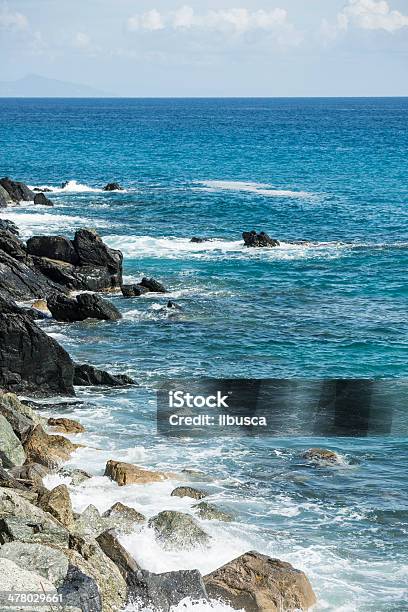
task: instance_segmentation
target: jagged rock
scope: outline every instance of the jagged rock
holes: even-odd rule
[[[68,489],[65,484],[62,484],[49,491],[44,492],[39,498],[38,503],[39,507],[53,516],[63,525],[69,529],[74,523],[74,519],[71,501]]]
[[[201,243],[205,242],[209,240],[208,238],[198,237],[195,236],[190,239],[191,244],[192,243]]]
[[[102,517],[110,518],[114,520],[120,526],[123,522],[131,524],[138,523],[142,523],[146,520],[145,516],[133,508],[125,505],[120,502],[116,502],[113,506],[103,513]]]
[[[27,242],[27,253],[34,256],[43,257],[53,260],[58,260],[69,263],[75,266],[79,263],[79,258],[71,241],[65,237],[59,236],[47,236],[41,235],[31,237]]]
[[[283,609],[288,611],[301,610],[306,610],[316,603],[316,598],[308,579],[303,572],[294,568],[291,564],[251,551],[237,558],[204,577],[204,582],[210,598],[220,598],[236,609],[242,608],[256,612],[278,612]]]
[[[24,442],[31,430],[35,425],[32,421],[13,406],[12,402],[8,401],[7,394],[5,400],[3,401],[4,394],[0,394],[0,413],[8,422],[11,426],[14,432],[20,441]],[[1,447],[0,452],[1,454]]]
[[[24,569],[20,567],[10,559],[0,558],[1,588],[3,592],[13,591],[17,593],[35,592],[37,593],[56,594],[55,586],[48,580],[41,575],[29,570]],[[7,601],[3,603],[2,610],[26,610],[30,612],[39,612],[45,609],[44,606],[28,606],[20,607],[17,603],[11,607],[6,605]]]
[[[74,246],[79,258],[80,265],[100,266],[105,267],[114,275],[116,274],[121,281],[116,284],[121,285],[122,265],[123,257],[121,252],[117,250],[111,249],[105,245],[100,237],[95,230],[85,229],[81,229],[76,232],[73,242]]]
[[[21,466],[24,462],[26,458],[21,442],[14,432],[11,425],[5,417],[0,413],[0,458],[4,467],[7,468],[11,468],[15,466]]]
[[[67,606],[71,606],[83,612],[102,612],[102,602],[100,593],[95,579],[87,575],[70,563],[67,574],[63,583],[58,589],[58,594],[62,596],[65,610]]]
[[[162,511],[157,515],[150,519],[148,525],[155,530],[156,538],[166,550],[179,550],[183,549],[188,550],[200,546],[205,546],[209,544],[210,537],[200,526],[194,518],[188,514],[175,511]]]
[[[61,417],[57,418],[53,417],[50,417],[47,422],[48,425],[53,427],[55,431],[63,433],[81,433],[85,431],[85,427],[84,427],[77,421],[70,419]]]
[[[0,547],[0,558],[12,560],[19,568],[31,571],[44,577],[55,586],[59,586],[63,583],[68,571],[68,559],[64,553],[54,548],[42,544],[28,543],[13,541],[5,544]]]
[[[34,201],[34,194],[24,183],[12,180],[7,177],[0,179],[0,184],[8,193],[13,202],[28,201]]]
[[[127,285],[122,285],[121,288],[122,293],[124,297],[128,298],[133,297],[139,297],[145,293],[149,293],[149,289],[146,288],[139,284],[129,284]]]
[[[39,488],[43,487],[43,478],[49,474],[49,470],[42,465],[37,463],[26,463],[20,467],[15,467],[10,470],[10,472],[14,478],[19,479],[22,481],[26,481],[29,485],[31,482],[33,486]]]
[[[113,460],[109,460],[106,465],[104,475],[107,476],[122,486],[130,484],[143,484],[161,481],[169,477],[167,474],[163,472],[147,470],[128,463]]]
[[[14,203],[8,192],[0,183],[0,208],[5,208],[10,205]]]
[[[24,444],[24,448],[28,462],[38,463],[52,469],[56,468],[58,464],[69,459],[70,455],[76,450],[77,446],[65,437],[58,435],[49,435],[42,429],[41,425],[37,425],[32,431]]]
[[[17,396],[13,393],[0,393],[0,402],[9,407],[10,409],[18,412],[25,416],[36,425],[41,424],[42,425],[46,423],[46,419],[38,414],[34,408],[35,404],[28,401],[30,400],[24,400],[20,401]]]
[[[303,453],[303,458],[316,463],[339,463],[339,457],[337,453],[333,451],[327,449],[319,448],[311,448]]]
[[[111,182],[113,183],[108,183],[103,189],[103,191],[123,191],[123,187],[120,186],[120,184],[116,182]]]
[[[0,388],[15,392],[33,393],[39,395],[61,394],[68,395],[74,395],[73,382],[74,367],[71,359],[67,352],[52,338],[43,331],[32,321],[30,317],[20,311],[15,313],[12,307],[0,298]]]
[[[34,199],[34,205],[50,206],[50,207],[54,206],[53,202],[48,198],[45,196],[43,192],[40,192],[35,194]]]
[[[65,289],[49,279],[40,272],[34,270],[23,262],[16,259],[4,251],[0,249],[0,296],[9,300],[23,300],[37,298],[42,298],[57,292],[63,293]]]
[[[47,305],[54,318],[59,321],[73,322],[74,321],[82,321],[90,318],[102,320],[110,320],[114,321],[119,320],[122,316],[115,306],[97,295],[84,293],[76,296],[76,298],[69,298],[63,295],[56,294],[47,299]]]
[[[136,383],[133,379],[126,375],[114,375],[94,367],[88,364],[75,364],[74,377],[74,385],[81,386],[104,386],[117,387],[129,385],[136,385]]]
[[[232,516],[228,513],[219,509],[216,505],[211,504],[207,502],[201,502],[198,504],[194,504],[193,508],[201,519],[208,520],[217,520],[225,522],[229,522],[232,521]]]
[[[20,469],[19,467],[15,468],[12,468],[8,471],[3,468],[0,460],[0,487],[14,489],[22,491],[27,490],[23,483],[18,480],[17,479],[13,472],[14,469]]]
[[[257,233],[256,231],[251,231],[249,232],[243,232],[242,237],[243,237],[245,246],[250,247],[275,247],[280,245],[279,241],[271,238],[264,232]]]
[[[53,190],[51,188],[43,187],[35,187],[31,190],[34,192],[45,193],[51,193]]]
[[[83,511],[76,520],[73,528],[73,532],[81,537],[94,538],[107,529],[113,527],[112,522],[102,517],[98,509],[94,505],[90,504]]]
[[[109,529],[100,534],[96,539],[102,550],[115,564],[128,584],[131,580],[131,576],[134,572],[138,572],[140,568],[137,563],[120,543],[118,539],[118,535],[114,529]]]
[[[24,244],[20,238],[13,233],[9,231],[0,229],[0,249],[14,259],[24,262],[27,256],[26,249]]]
[[[72,565],[77,567],[86,575],[94,579],[101,595],[102,605],[103,612],[111,612],[114,610],[121,610],[124,606],[127,600],[127,586],[125,581],[118,568],[102,550],[96,541],[88,538],[83,538],[73,535],[70,537],[70,548],[67,553]]]
[[[148,279],[150,278],[143,277],[140,283],[141,286],[146,288],[147,289],[151,292],[166,293],[166,290],[164,286],[158,281],[152,278]]]
[[[69,477],[71,480],[71,485],[78,486],[87,480],[88,480],[92,477],[85,471],[80,469],[67,467],[62,467],[58,472],[58,474],[64,477]]]
[[[198,500],[202,499],[209,494],[205,492],[188,486],[181,486],[176,488],[172,491],[171,496],[184,497],[189,497]]]
[[[50,522],[49,520],[34,520],[29,518],[9,516],[0,518],[0,544],[13,541],[19,541],[31,543],[41,543],[64,547],[68,546],[69,535],[67,530],[55,523]]]
[[[13,222],[9,220],[4,219],[0,219],[0,230],[2,231],[6,231],[15,235],[15,236],[19,236],[19,231],[17,225]],[[3,188],[0,185],[0,193]]]

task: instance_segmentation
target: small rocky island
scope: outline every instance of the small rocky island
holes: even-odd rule
[[[187,596],[194,600],[222,599],[236,609],[264,612],[306,610],[315,604],[316,598],[306,575],[288,563],[250,551],[205,576],[192,569],[155,574],[139,566],[120,542],[120,535],[147,524],[165,550],[210,547],[211,539],[197,519],[230,521],[234,518],[222,509],[206,501],[207,492],[190,486],[188,469],[182,474],[165,473],[111,459],[106,463],[105,476],[121,486],[171,480],[180,481],[171,496],[193,498],[195,516],[165,509],[149,519],[134,509],[118,502],[101,515],[94,506],[89,506],[80,514],[74,512],[67,486],[62,484],[50,490],[45,487],[43,479],[52,472],[70,477],[73,487],[91,478],[85,469],[66,468],[64,464],[79,446],[65,435],[72,437],[85,430],[79,422],[66,418],[41,416],[41,399],[50,396],[75,396],[75,387],[83,385],[119,386],[137,384],[125,374],[112,374],[88,364],[75,363],[65,349],[41,329],[37,322],[45,317],[68,322],[88,319],[118,321],[121,316],[115,306],[96,292],[122,292],[124,300],[150,292],[165,293],[165,287],[154,279],[144,278],[136,285],[122,285],[123,257],[121,252],[108,247],[94,230],[79,228],[72,239],[60,236],[34,236],[25,243],[20,237],[18,228],[10,221],[0,219],[0,570],[2,590],[36,591],[52,596],[49,608],[68,610],[72,612],[110,612],[122,610],[130,602],[137,600],[154,610],[167,612]],[[22,200],[27,201],[39,197],[22,183],[3,178],[0,182],[0,206],[4,207]],[[252,233],[245,240],[247,246],[272,247],[277,243],[266,235]],[[110,189],[120,189],[115,183]]]

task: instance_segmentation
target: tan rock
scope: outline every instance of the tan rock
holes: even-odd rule
[[[331,463],[335,463],[339,462],[339,457],[336,452],[332,451],[328,449],[320,448],[310,448],[303,454],[303,458],[313,461],[323,461]]]
[[[204,582],[210,598],[221,598],[237,609],[243,608],[248,612],[291,612],[308,609],[316,603],[316,598],[307,576],[301,571],[294,568],[291,564],[251,551],[237,558],[204,577]]]
[[[71,501],[68,489],[65,484],[61,484],[50,491],[47,491],[39,497],[38,503],[39,507],[53,516],[63,525],[68,528],[74,524],[74,519]]]
[[[65,437],[58,435],[48,435],[41,426],[37,425],[24,443],[24,448],[28,462],[39,463],[51,468],[56,468],[61,462],[69,460],[70,455],[79,447]]]
[[[119,486],[122,486],[130,484],[144,484],[161,481],[171,476],[163,472],[146,470],[146,469],[127,463],[113,460],[109,460],[106,465],[105,471],[104,475],[117,482]]]
[[[85,428],[77,421],[67,418],[62,418],[64,417],[58,418],[50,417],[47,422],[48,425],[53,427],[55,431],[63,433],[81,433],[85,431]]]
[[[32,304],[32,308],[33,308],[42,312],[46,314],[51,315],[51,314],[48,308],[46,300],[38,299],[39,300],[35,300]]]

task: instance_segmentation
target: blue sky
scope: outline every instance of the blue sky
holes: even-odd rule
[[[0,0],[0,80],[14,80],[31,73],[53,78],[81,83],[118,95],[139,96],[265,96],[408,95],[408,0],[189,0],[185,2],[126,0]]]

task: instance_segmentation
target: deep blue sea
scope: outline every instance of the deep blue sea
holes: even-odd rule
[[[42,323],[43,328],[61,342],[76,359],[135,376],[141,387],[110,391],[83,389],[77,393],[85,403],[64,408],[63,415],[81,419],[89,430],[79,440],[91,447],[79,450],[71,462],[95,474],[86,486],[70,488],[78,512],[92,502],[102,511],[119,499],[149,516],[164,508],[191,511],[194,499],[169,497],[175,482],[119,488],[102,476],[106,459],[113,458],[174,471],[194,467],[209,476],[196,484],[212,493],[208,499],[234,513],[234,522],[200,521],[212,537],[211,550],[174,553],[161,551],[146,527],[122,540],[143,566],[154,571],[195,567],[207,573],[250,548],[286,560],[307,573],[318,596],[317,610],[348,612],[402,612],[408,610],[407,532],[408,528],[408,441],[401,435],[366,439],[338,438],[325,440],[257,438],[246,439],[170,440],[156,436],[155,389],[166,379],[199,376],[242,378],[408,378],[408,99],[178,99],[0,100],[0,173],[36,186],[50,186],[54,209],[25,204],[0,213],[18,224],[24,237],[47,232],[72,237],[76,227],[96,227],[108,245],[123,250],[126,282],[138,281],[144,274],[161,280],[169,290],[168,296],[150,295],[128,300],[116,293],[109,297],[124,314],[120,322]],[[309,465],[300,458],[302,450],[318,445],[336,450],[342,458],[339,466]],[[282,243],[275,249],[248,249],[243,246],[242,231],[263,230]],[[109,181],[118,181],[126,191],[107,193],[101,189]],[[183,308],[175,314],[164,307],[169,296]],[[201,244],[190,243],[192,235],[212,239]],[[200,609],[229,609],[215,603]]]

